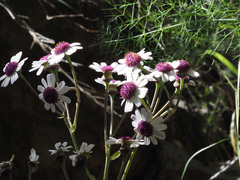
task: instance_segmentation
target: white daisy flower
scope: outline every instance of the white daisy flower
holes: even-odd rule
[[[71,146],[67,146],[67,142],[62,143],[60,142],[59,142],[55,144],[55,150],[49,150],[50,153],[51,151],[51,155],[61,153],[67,152],[70,150],[67,150],[73,147]]]
[[[6,64],[3,70],[4,74],[5,73],[4,75],[0,77],[0,81],[4,80],[3,81],[1,85],[1,87],[7,87],[10,81],[12,85],[18,78],[18,73],[21,69],[25,62],[28,58],[26,58],[21,61],[20,61],[22,54],[22,52],[21,51],[14,56],[13,55],[9,63]]]
[[[37,61],[33,61],[32,64],[32,69],[29,70],[29,72],[31,72],[37,70],[37,71],[36,75],[39,76],[41,74],[45,67],[49,65],[49,62],[48,62],[50,54],[49,54],[47,55],[46,55],[40,58],[41,59]]]
[[[130,52],[126,53],[123,59],[118,60],[119,64],[116,69],[119,75],[122,74],[124,75],[132,72],[136,70],[138,70],[140,71],[139,67],[143,65],[143,61],[141,60],[152,60],[153,58],[151,57],[152,53],[150,52],[145,52],[145,48],[138,52],[139,53]]]
[[[40,155],[37,155],[35,150],[33,147],[30,151],[30,153],[29,160],[32,162],[36,162],[34,163],[38,162],[39,156]]]
[[[90,144],[88,145],[87,143],[83,142],[79,150],[75,152],[74,150],[74,153],[76,154],[69,156],[69,159],[73,160],[72,161],[72,166],[74,166],[75,167],[77,163],[82,164],[84,164],[86,160],[90,157],[92,152],[91,149],[95,146],[94,144]]]
[[[135,148],[139,146],[140,145],[145,145],[145,144],[142,140],[134,139],[131,138],[127,136],[124,136],[122,137],[118,139],[117,139],[113,137],[109,137],[109,138],[106,142],[107,145],[120,144],[123,146],[127,146],[126,145],[130,147],[131,148]]]
[[[165,82],[169,81],[173,81],[175,80],[175,76],[173,75],[175,75],[177,71],[178,70],[174,69],[176,64],[173,64],[169,62],[162,62],[157,64],[155,69],[148,75],[148,78],[153,78],[151,79],[155,80],[154,77],[156,78],[160,78]]]
[[[188,75],[195,78],[199,77],[201,75],[198,72],[193,70],[190,65],[186,60],[177,60],[172,62],[173,66],[175,66],[177,71],[177,75],[183,77],[187,75]]]
[[[145,87],[144,86],[149,82],[145,79],[144,75],[139,76],[138,73],[138,71],[134,71],[133,73],[128,75],[127,78],[127,80],[122,82],[123,85],[122,86],[120,90],[120,94],[123,99],[121,103],[121,105],[125,104],[124,110],[125,112],[129,112],[133,110],[134,103],[137,107],[140,107],[142,104],[140,98],[144,98],[146,95],[148,91],[149,90]]]
[[[56,82],[55,77],[53,74],[48,74],[47,77],[47,82],[46,80],[42,78],[41,83],[42,81],[43,86],[41,85],[38,86],[38,90],[42,93],[39,94],[39,98],[45,102],[45,107],[48,111],[50,108],[52,112],[54,112],[56,111],[55,104],[63,113],[65,110],[64,102],[68,104],[71,102],[71,99],[67,97],[64,95],[63,94],[69,91],[69,87],[67,86],[65,86],[65,82],[63,81],[60,82],[57,86],[58,87],[54,87]]]
[[[64,42],[64,41],[62,42],[58,42],[60,43],[56,44],[55,48],[51,50],[51,54],[49,58],[50,58],[49,61],[50,65],[55,64],[61,62],[61,60],[66,56],[64,55],[68,55],[68,56],[74,53],[78,50],[84,48],[81,45],[81,43],[76,42],[69,44],[68,42]]]
[[[116,72],[116,68],[118,65],[119,64],[115,62],[110,65],[108,65],[104,62],[103,62],[99,64],[95,62],[92,63],[94,64],[92,64],[88,67],[98,72],[102,72],[103,74],[102,79],[106,82],[110,82],[113,78],[112,73],[115,72]]]
[[[152,119],[152,112],[150,111],[146,111],[146,109],[142,107],[141,112],[137,109],[136,108],[135,114],[133,114],[131,115],[132,123],[134,130],[137,134],[136,139],[140,140],[143,139],[145,144],[148,145],[149,145],[151,141],[154,145],[157,145],[158,143],[157,138],[163,140],[164,140],[166,136],[164,130],[168,129],[166,124],[163,124],[163,118],[161,117],[160,116],[153,120]]]
[[[107,71],[116,72],[115,68],[119,65],[118,64],[117,62],[114,62],[110,65],[108,65],[104,62],[102,62],[99,64],[95,62],[92,63],[94,64],[92,64],[88,67],[96,71],[97,72],[101,72],[103,73]]]

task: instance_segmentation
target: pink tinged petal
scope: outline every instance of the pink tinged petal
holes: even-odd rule
[[[13,84],[18,78],[18,74],[16,73],[14,73],[10,79],[11,79],[11,84]]]
[[[124,108],[124,112],[131,112],[132,111],[134,106],[132,102],[128,100],[126,100],[125,107]]]
[[[10,80],[9,76],[8,78],[7,76],[2,83],[1,86],[1,87],[5,87],[9,84]]]
[[[62,101],[67,103],[67,104],[71,103],[71,99],[69,97],[65,96],[60,96],[59,99],[62,100]]]
[[[54,87],[55,85],[55,76],[52,74],[48,74],[47,77],[47,81],[48,87]]]
[[[148,88],[147,88],[141,87],[143,88],[139,88],[139,93],[138,97],[140,98],[144,98],[146,95],[148,91]]]
[[[151,142],[155,145],[159,144],[158,143],[157,139],[153,136],[150,137]]]
[[[44,87],[47,88],[48,86],[46,81],[44,81],[46,80],[42,78],[41,81]]]

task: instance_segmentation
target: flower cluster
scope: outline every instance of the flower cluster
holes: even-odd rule
[[[98,83],[104,85],[105,89],[104,120],[104,139],[106,160],[103,179],[107,179],[107,175],[110,161],[115,159],[122,155],[124,160],[130,156],[126,156],[129,152],[136,153],[136,149],[140,146],[147,146],[151,144],[157,145],[159,140],[165,140],[167,127],[166,122],[176,110],[177,104],[173,104],[172,99],[179,98],[185,84],[195,84],[190,78],[194,78],[199,77],[199,73],[193,70],[190,65],[186,60],[178,60],[171,62],[158,62],[154,69],[144,65],[144,62],[153,60],[152,53],[143,49],[137,53],[133,52],[128,52],[119,60],[108,65],[104,62],[99,63],[93,62],[89,67],[102,75],[94,80]],[[37,85],[38,94],[35,90],[22,74],[21,69],[28,57],[21,60],[22,51],[13,56],[3,69],[4,75],[0,77],[0,81],[3,81],[1,86],[6,87],[10,83],[12,84],[20,77],[43,104],[46,110],[50,110],[59,115],[59,119],[63,119],[68,129],[72,139],[73,146],[67,146],[67,142],[59,142],[55,144],[55,150],[49,150],[50,154],[56,156],[56,160],[60,163],[66,179],[69,179],[65,167],[66,153],[73,149],[73,154],[68,157],[72,162],[72,166],[80,166],[83,170],[88,179],[94,179],[87,168],[87,161],[92,155],[92,148],[96,145],[83,142],[79,148],[74,134],[76,130],[80,104],[80,92],[77,78],[70,55],[83,48],[80,43],[69,43],[64,41],[59,43],[52,49],[50,53],[42,57],[38,60],[32,62],[32,67],[29,72],[37,71],[35,75],[40,76],[43,72],[47,72],[46,78],[41,78],[41,85]],[[74,87],[67,86],[65,81],[60,81],[58,74],[61,62],[67,62],[71,70]],[[115,138],[118,130],[124,123],[127,113],[131,113],[130,117],[133,130],[132,138],[128,135],[119,138]],[[163,90],[168,91],[165,86],[166,81],[172,83],[175,88],[175,91],[163,107],[159,107],[159,101]],[[114,99],[118,93],[124,113],[120,122],[115,127],[114,116]],[[35,149],[31,148],[28,165],[30,170],[29,175],[38,168],[39,160],[39,155],[37,155]],[[75,113],[69,113],[72,100],[65,94],[72,90],[76,92],[76,105]],[[7,172],[11,172],[13,164],[11,159],[11,161],[0,163],[0,175]],[[148,83],[155,83],[156,86],[154,95],[149,95]],[[120,149],[111,156],[111,145],[115,144],[120,145]],[[110,120],[108,116],[108,102],[110,102]],[[119,172],[119,176],[123,175],[128,173]],[[118,81],[116,74],[121,76]],[[72,121],[71,114],[75,114]],[[129,157],[129,162],[133,159]]]
[[[98,77],[95,81],[98,83],[103,84],[108,91],[106,92],[111,92],[109,89],[110,85],[116,82],[115,89],[115,95],[117,92],[117,86],[121,85],[119,92],[120,97],[122,100],[121,105],[124,105],[124,113],[132,112],[135,108],[135,114],[131,115],[133,129],[136,134],[136,139],[130,139],[123,137],[119,139],[110,136],[106,142],[108,145],[115,144],[121,144],[121,147],[126,147],[127,143],[129,148],[136,147],[140,145],[149,145],[151,141],[156,146],[158,143],[157,139],[164,140],[166,136],[165,133],[167,126],[163,117],[163,111],[153,113],[153,106],[157,107],[154,103],[154,99],[151,109],[144,100],[148,93],[147,83],[154,82],[158,84],[162,82],[174,82],[173,85],[176,89],[176,94],[179,92],[180,84],[182,84],[190,82],[190,77],[196,78],[200,76],[198,72],[194,71],[186,60],[178,60],[171,62],[163,62],[157,63],[154,69],[144,65],[144,60],[153,60],[151,52],[146,52],[143,48],[139,53],[127,52],[123,58],[109,65],[103,62],[99,64],[95,62],[89,66],[92,69],[103,74],[102,78]],[[112,73],[115,73],[122,76],[126,79],[121,81],[113,79]],[[107,71],[108,77],[106,74]]]

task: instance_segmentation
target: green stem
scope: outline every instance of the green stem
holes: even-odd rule
[[[115,96],[114,95],[110,95],[110,112],[111,110],[110,114],[111,112],[110,121],[110,125],[109,136],[111,136],[113,131],[114,117],[113,108],[114,102],[114,98]]]
[[[105,158],[105,162],[104,173],[103,180],[107,180],[108,179],[108,175],[110,162],[110,157],[111,145],[108,145],[108,148],[107,153]]]
[[[28,180],[31,180],[32,178],[32,169],[31,165],[28,165]]]
[[[155,85],[155,90],[152,102],[150,107],[151,111],[152,111],[155,103],[157,99],[158,92],[160,87],[159,83],[156,82]]]
[[[72,62],[69,56],[66,56],[67,62],[68,60],[69,66],[70,66],[74,81],[75,87],[78,88],[78,83],[75,70],[73,66]]]
[[[39,100],[39,95],[37,93],[31,85],[23,75],[21,72],[18,72],[19,77],[25,82],[28,87],[29,89],[30,87],[30,89]]]
[[[107,154],[107,149],[108,149],[106,144],[107,138],[108,140],[107,129],[107,109],[108,95],[108,88],[109,84],[110,83],[106,82],[105,93],[104,109],[104,137],[105,151],[106,156]]]
[[[61,167],[62,169],[66,180],[69,180],[69,178],[68,174],[66,170],[65,163],[63,162],[59,163],[61,164]]]
[[[124,113],[124,114],[121,119],[114,131],[112,135],[114,137],[116,134],[118,130],[121,126],[126,117],[127,113]]]
[[[157,98],[157,102],[156,102],[152,112],[153,115],[155,113],[157,109],[162,95],[163,89],[165,86],[164,85],[164,81],[161,81],[161,83],[158,97]]]
[[[138,148],[134,148],[131,154],[126,166],[123,174],[121,180],[125,180],[127,176],[129,170],[133,160]]]
[[[124,167],[126,160],[126,155],[123,155],[123,159],[121,165],[117,179],[118,180],[120,180],[122,174],[124,169]]]
[[[140,98],[141,101],[143,105],[148,112],[149,108],[144,100],[145,99]]]
[[[78,151],[79,150],[75,136],[74,132],[72,132],[70,131],[71,138],[74,146],[75,151]]]

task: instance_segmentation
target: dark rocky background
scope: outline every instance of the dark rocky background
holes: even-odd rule
[[[84,65],[76,69],[79,80],[95,88],[102,95],[104,89],[93,81],[99,74],[92,71],[87,67],[93,62],[112,61],[107,59],[99,52],[98,47],[92,46],[97,40],[96,36],[98,29],[98,20],[105,15],[102,10],[106,5],[103,0],[92,1],[88,0],[76,1],[66,1],[86,17],[97,20],[93,21],[80,17],[65,17],[46,20],[46,13],[50,16],[62,14],[73,14],[72,10],[57,1],[27,0],[10,0],[8,1],[0,1],[0,20],[1,24],[0,33],[0,49],[1,54],[0,59],[0,68],[2,69],[12,56],[18,52],[23,50],[23,58],[28,57],[22,72],[35,88],[39,84],[42,77],[36,77],[35,72],[27,73],[31,66],[31,62],[38,59],[47,53],[40,47],[38,43],[33,44],[33,39],[28,30],[23,26],[24,22],[28,24],[30,28],[44,36],[54,40],[56,43],[61,41],[74,42],[81,42],[84,49],[77,52],[72,56],[72,60]],[[27,179],[27,163],[31,148],[35,148],[40,158],[39,170],[33,174],[33,180],[52,179],[64,180],[60,166],[50,154],[47,150],[54,149],[55,142],[72,142],[66,126],[62,120],[57,119],[56,115],[44,109],[43,104],[38,101],[20,79],[10,86],[0,89],[0,105],[1,109],[0,120],[0,161],[9,160],[12,154],[15,154],[13,173],[13,179],[23,180]],[[168,123],[167,137],[166,141],[162,141],[156,146],[151,145],[147,147],[139,148],[133,164],[127,179],[162,180],[171,180],[180,179],[185,164],[192,154],[198,150],[214,142],[211,137],[215,135],[210,132],[203,134],[204,120],[198,113],[190,112],[180,108],[175,115]],[[89,97],[82,93],[82,97],[78,125],[78,129],[76,135],[78,142],[85,142],[95,144],[93,156],[89,161],[89,168],[91,173],[98,179],[102,179],[104,163],[103,134],[102,130],[103,126],[103,115],[102,108],[98,105]],[[186,173],[184,180],[205,180],[218,171],[221,162],[233,158],[226,153],[220,148],[214,147],[211,149],[202,153],[192,160]],[[67,160],[67,169],[69,173],[70,179],[83,179],[80,169],[71,167],[71,161]],[[235,180],[239,174],[235,171],[235,166],[217,178],[220,180]],[[110,171],[109,179],[112,180],[116,179],[120,163],[120,159],[113,162]],[[129,120],[126,126],[119,131],[119,136],[125,135],[133,131]],[[4,7],[8,7],[15,14],[16,20],[12,19]],[[232,150],[228,141],[222,145],[227,147],[227,151],[231,154]],[[62,68],[69,72],[68,66],[64,63]],[[91,31],[87,31],[75,24],[80,24]],[[49,45],[54,48],[54,43]],[[70,80],[64,79],[70,84]],[[74,93],[69,95],[74,97]],[[60,77],[65,78],[61,74]],[[118,109],[120,113],[122,109]],[[81,85],[86,88],[87,86]]]

